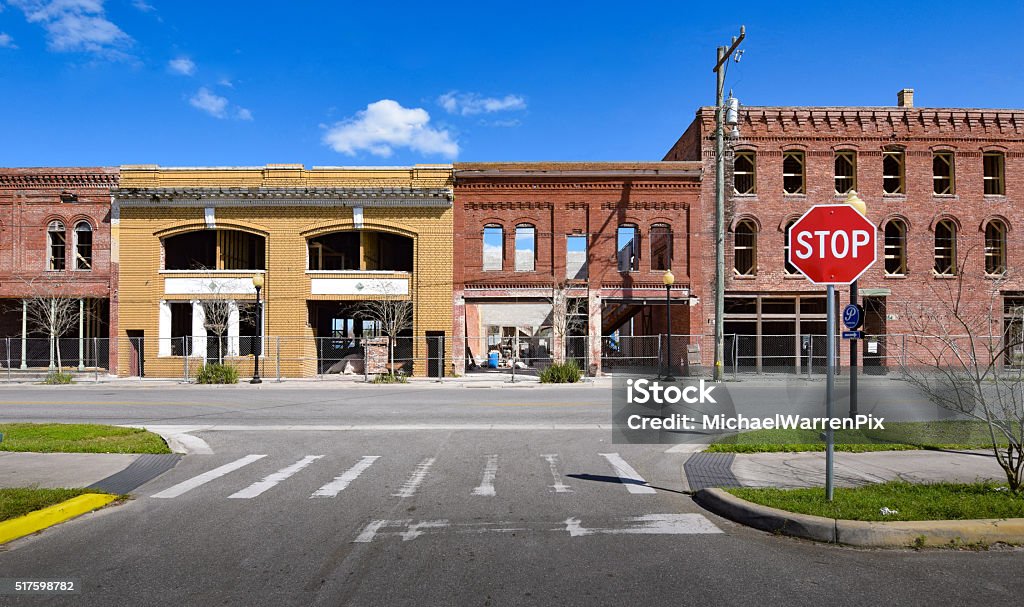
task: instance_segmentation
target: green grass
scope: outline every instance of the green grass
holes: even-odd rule
[[[927,422],[885,422],[885,430],[839,430],[835,432],[836,450],[848,452],[935,449],[982,449],[991,447],[987,426],[984,422],[969,420],[950,420]],[[773,429],[744,432],[718,439],[709,446],[707,452],[738,453],[820,451],[825,450],[825,443],[820,437],[821,431],[792,429]]]
[[[171,453],[161,436],[141,429],[91,424],[45,424],[11,423],[0,425],[0,431],[3,435],[3,439],[0,443],[0,451],[35,452],[96,453],[139,453],[154,454]]]
[[[376,384],[404,384],[408,383],[407,377],[401,373],[383,373],[375,376],[371,383]]]
[[[69,373],[55,371],[47,374],[46,378],[44,379],[43,383],[47,385],[65,385],[74,383],[74,376]]]
[[[29,513],[67,500],[86,493],[106,493],[102,491],[91,489],[68,489],[22,488],[0,488],[0,521],[15,518]]]
[[[908,521],[1024,518],[1024,495],[997,490],[1001,485],[994,483],[955,484],[951,483],[919,484],[894,481],[854,488],[835,488],[833,503],[826,502],[823,488],[797,489],[753,488],[734,488],[726,491],[746,500],[782,510],[831,518],[870,521]],[[899,513],[883,516],[880,511],[884,506]]]

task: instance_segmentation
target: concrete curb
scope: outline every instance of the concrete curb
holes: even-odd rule
[[[698,490],[693,499],[705,509],[741,524],[765,531],[822,542],[864,547],[902,547],[943,546],[982,543],[987,544],[995,543],[1024,544],[1024,518],[1005,519],[951,520],[927,521],[857,521],[827,518],[790,512],[748,502],[719,488]]]
[[[0,522],[0,545],[60,523],[100,508],[117,499],[116,495],[90,493],[80,495],[60,503],[15,518]]]

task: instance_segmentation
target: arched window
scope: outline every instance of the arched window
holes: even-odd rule
[[[534,271],[535,267],[536,253],[536,229],[533,225],[527,224],[520,224],[516,226],[515,239],[515,271],[520,272],[529,272]]]
[[[907,268],[906,250],[907,234],[907,227],[905,222],[899,219],[892,219],[885,225],[884,234],[884,266],[886,275],[893,276],[901,276],[906,274]]]
[[[504,239],[503,228],[499,225],[491,224],[485,226],[483,231],[482,252],[482,269],[485,271],[500,271],[503,269],[504,247]]]
[[[164,253],[164,270],[265,270],[265,237],[237,230],[225,229],[199,230],[177,234],[163,239]]]
[[[80,221],[75,225],[74,234],[75,270],[92,270],[92,253],[93,235],[92,228],[88,222],[84,221]]]
[[[757,244],[757,225],[750,219],[740,221],[736,226],[734,233],[734,273],[738,276],[756,276]]]
[[[799,270],[789,262],[790,240],[790,229],[796,221],[795,219],[788,222],[787,223],[784,230],[784,270],[786,274],[793,275],[798,274]]]
[[[938,222],[935,227],[934,264],[934,271],[936,275],[951,276],[956,275],[957,270],[956,263],[956,240],[957,230],[956,225],[951,219],[945,219]]]
[[[637,226],[633,224],[621,224],[617,230],[617,264],[619,272],[625,272],[634,271],[639,269],[639,231]]]
[[[1006,265],[1007,231],[1006,226],[1001,220],[995,219],[988,222],[985,229],[985,272],[989,275],[1003,275],[1006,271]]]
[[[665,271],[671,269],[672,257],[673,253],[672,246],[672,233],[671,228],[668,224],[662,223],[652,224],[650,233],[651,261],[653,271]]]
[[[49,223],[47,232],[48,248],[48,264],[47,266],[49,270],[64,270],[66,266],[66,235],[65,226],[63,222],[56,220]]]

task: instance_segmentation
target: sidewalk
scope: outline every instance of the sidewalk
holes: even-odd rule
[[[0,488],[28,487],[47,488],[94,488],[117,494],[128,493],[138,487],[173,467],[181,458],[181,454],[120,454],[0,452]]]

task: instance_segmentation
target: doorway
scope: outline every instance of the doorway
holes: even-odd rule
[[[145,350],[144,345],[144,330],[127,330],[127,335],[130,345],[129,375],[133,377],[144,377]]]

